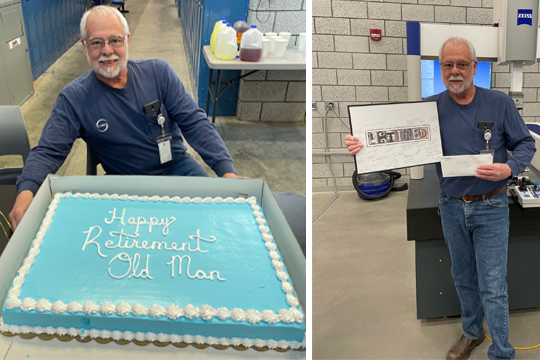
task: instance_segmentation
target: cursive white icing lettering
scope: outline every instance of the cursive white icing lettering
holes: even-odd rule
[[[190,248],[190,244],[188,243],[182,243],[182,247],[180,248],[175,247],[178,245],[176,243],[172,243],[172,247],[171,250],[178,251],[185,251],[185,247],[187,246],[189,250]]]
[[[125,248],[129,249],[133,247],[135,245],[128,246],[129,237],[130,238],[139,237],[138,233],[133,235],[124,233],[122,228],[121,232],[115,231],[110,231],[109,236],[113,238],[117,235],[119,236],[118,242],[116,245],[112,246],[113,242],[110,240],[105,243],[105,247],[113,249],[114,248]],[[124,242],[124,245],[121,244],[122,240],[122,236],[125,236],[126,238]]]
[[[117,255],[109,262],[108,272],[110,276],[116,279],[120,279],[125,277],[126,276],[127,276],[131,269],[132,264],[131,263],[131,259],[128,254],[124,253],[121,253]],[[124,275],[120,276],[116,276],[111,273],[111,263],[118,258],[120,261],[125,262],[129,262],[129,267],[127,271]]]
[[[178,255],[171,256],[171,261],[166,264],[171,266],[171,277],[174,278],[175,259],[179,259],[178,275],[182,275],[182,263],[183,259],[187,257],[186,274],[188,278],[193,279],[197,278],[198,279],[203,279],[214,280],[214,274],[216,274],[216,278],[220,281],[225,281],[226,279],[220,277],[218,271],[211,271],[209,276],[204,271],[200,270],[196,271],[195,275],[190,275],[189,271],[191,263],[191,256],[187,255],[182,256]]]
[[[168,227],[177,219],[173,217],[170,217],[171,221],[172,220],[169,224],[169,219],[166,219],[165,225],[163,229],[162,228],[162,233],[164,236],[168,235]]]
[[[84,251],[87,244],[95,244],[97,247],[97,251],[99,255],[100,256],[104,258],[108,257],[100,252],[100,245],[93,240],[95,240],[101,235],[102,231],[102,229],[98,226],[91,226],[88,231],[83,231],[84,234],[88,234],[84,244],[82,248],[82,251]],[[90,240],[89,239],[94,229],[98,228],[99,232],[95,237]]]
[[[110,220],[107,220],[107,218],[103,219],[106,224],[110,224],[115,220],[120,220],[121,225],[125,225],[124,221],[125,209],[122,210],[122,216],[120,217],[116,217],[116,208],[114,208],[113,211],[109,211],[112,215]]]
[[[219,277],[219,272],[217,271],[211,271],[210,273],[210,277],[213,281],[213,274],[216,274],[217,279],[221,281],[225,281],[227,279],[223,279]]]
[[[157,250],[161,250],[161,246],[163,245],[164,249],[168,250],[167,247],[167,243],[165,242],[161,242],[153,241],[152,244],[151,249],[154,250],[157,243]]]
[[[136,272],[138,268],[140,260],[140,254],[136,253],[134,256],[132,264],[133,266],[133,271],[129,278],[133,277],[140,278],[138,277],[153,279],[149,274],[148,270],[149,258],[149,254],[147,254],[146,262],[146,266],[137,276]]]
[[[202,253],[207,253],[208,251],[209,250],[204,251],[200,249],[200,240],[202,240],[208,242],[215,242],[216,240],[217,239],[213,236],[210,236],[210,239],[207,239],[200,237],[200,231],[198,228],[195,235],[188,236],[190,240],[196,239],[197,241],[197,247],[193,250],[190,249],[188,245],[188,251],[190,252],[194,252],[198,251]]]
[[[152,248],[147,247],[148,241],[144,240],[142,242],[139,246],[138,242],[135,240],[132,241],[135,243],[135,247],[139,249],[149,250]]]
[[[134,217],[130,217],[128,220],[128,224],[132,225],[136,225],[135,233],[138,234],[140,225],[149,225],[148,232],[151,233],[152,231],[152,226],[165,226],[162,230],[162,235],[167,236],[168,234],[168,229],[171,224],[176,220],[174,217],[170,217],[170,223],[168,218],[164,219],[162,218],[159,223],[157,218],[153,217],[149,218],[148,222],[145,217],[139,216],[136,221]]]
[[[143,240],[139,245],[139,241],[131,238],[137,238],[140,236],[137,234],[127,234],[122,231],[111,231],[109,234],[110,237],[114,238],[118,235],[118,240],[116,243],[111,240],[107,240],[105,243],[105,247],[111,249],[119,248],[120,249],[130,249],[134,247],[138,249],[151,250],[159,250],[174,251],[186,251],[187,246],[187,251],[194,252],[198,249],[191,250],[189,243],[182,243],[182,247],[178,248],[176,242],[172,242],[170,248],[167,242],[163,241],[152,241],[151,245],[149,245],[149,241]]]
[[[152,226],[157,226],[159,225],[157,221],[158,221],[157,218],[153,217],[150,218],[149,229],[149,233],[151,233]]]
[[[128,254],[124,253],[120,253],[113,258],[109,263],[108,272],[110,276],[116,279],[121,279],[127,276],[131,271],[132,273],[128,278],[134,277],[137,278],[146,278],[153,279],[153,277],[149,275],[148,267],[149,263],[149,255],[147,255],[146,260],[146,267],[139,272],[139,274],[136,273],[138,269],[140,261],[140,254],[136,253],[132,259]],[[128,262],[129,266],[127,271],[124,275],[120,276],[116,276],[111,273],[111,264],[117,259],[123,262]]]

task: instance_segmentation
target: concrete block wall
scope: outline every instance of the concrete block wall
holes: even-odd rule
[[[312,146],[314,152],[323,152],[325,147],[323,124],[325,109],[324,102],[334,102],[337,114],[348,124],[348,105],[407,101],[406,22],[410,21],[487,26],[492,26],[493,0],[392,0],[366,1],[312,0],[312,57],[313,61],[312,78],[312,101],[317,107],[312,112]],[[539,65],[524,67],[524,102],[523,117],[525,121],[540,121],[540,80]],[[328,156],[312,156],[312,191],[333,191],[333,182],[328,163]],[[355,168],[353,158],[347,155],[337,155],[330,157],[339,189],[352,190],[352,174]],[[348,129],[333,112],[328,112],[328,139],[330,151],[346,152],[345,136],[350,133]],[[508,93],[510,86],[510,65],[492,65],[492,89]],[[382,30],[382,41],[370,41],[369,32],[372,28]],[[409,169],[398,169],[407,176]]]
[[[242,121],[293,122],[306,122],[306,71],[279,71],[259,71],[242,79],[240,83],[237,107],[237,118]],[[288,47],[295,47],[298,34],[306,31],[306,0],[251,0],[249,6],[248,23],[256,26],[262,32],[290,32],[292,35]]]

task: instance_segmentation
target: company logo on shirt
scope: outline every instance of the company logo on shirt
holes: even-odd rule
[[[108,120],[103,119],[99,119],[96,124],[97,128],[98,131],[103,133],[104,132],[108,130],[109,125],[107,121]]]
[[[522,25],[528,25],[532,26],[533,10],[523,9],[518,9],[517,18],[517,26]]]

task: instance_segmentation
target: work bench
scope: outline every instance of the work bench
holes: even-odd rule
[[[449,251],[444,241],[441,221],[438,210],[439,182],[434,165],[425,165],[424,170],[424,178],[419,180],[410,180],[407,207],[407,240],[415,242],[417,318],[421,319],[454,316],[460,316],[460,304],[451,274],[451,261]],[[540,208],[523,208],[509,196],[509,207],[510,221],[507,278],[510,310],[540,307],[540,262],[538,256],[540,252]],[[525,174],[537,182],[539,178],[534,172],[534,168],[530,165],[531,171]]]

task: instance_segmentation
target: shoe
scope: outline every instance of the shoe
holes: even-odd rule
[[[468,359],[473,349],[481,344],[485,339],[485,333],[483,328],[482,331],[478,339],[472,340],[463,335],[461,337],[452,347],[449,351],[446,358],[448,360],[464,360]]]

